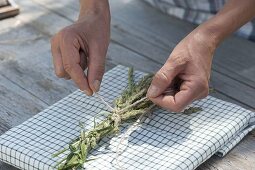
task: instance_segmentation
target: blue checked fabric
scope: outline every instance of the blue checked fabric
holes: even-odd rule
[[[249,132],[255,127],[254,122],[255,114],[252,112],[234,104],[223,101],[210,96],[205,99],[193,103],[192,106],[202,107],[203,111],[191,114],[170,113],[162,109],[157,108],[152,114],[147,116],[143,123],[132,130],[128,138],[123,141],[120,146],[121,154],[116,158],[116,150],[124,133],[131,124],[127,124],[122,127],[121,133],[113,137],[105,138],[100,142],[99,146],[90,153],[88,159],[96,158],[95,160],[88,162],[84,165],[84,169],[92,170],[114,170],[122,168],[128,170],[153,170],[157,169],[164,170],[190,170],[195,168],[215,154],[223,156],[229,151]],[[52,155],[61,149],[65,148],[70,141],[78,136],[80,132],[79,121],[84,122],[86,129],[92,128],[94,116],[106,108],[96,97],[88,97],[78,90],[18,126],[11,129],[0,137],[0,160],[17,167],[21,169],[30,170],[45,170],[54,169],[56,162],[62,159],[68,153],[65,153],[56,158],[52,158]],[[105,74],[100,93],[105,100],[110,103],[120,94],[127,85],[127,76],[128,68],[122,66],[118,66]],[[138,80],[145,73],[139,72],[135,72],[135,79]]]
[[[187,21],[192,22],[190,23],[200,24],[207,20],[217,13],[224,5],[227,1],[228,0],[144,0],[153,6],[159,9],[163,12],[165,13]],[[255,19],[252,20],[240,28],[235,34],[239,36],[250,40],[255,41]]]

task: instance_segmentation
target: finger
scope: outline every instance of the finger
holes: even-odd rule
[[[154,98],[162,94],[170,85],[176,76],[179,72],[180,69],[178,67],[174,67],[170,64],[172,63],[166,63],[155,75],[153,78],[152,82],[148,90],[147,95],[150,98]]]
[[[80,64],[79,43],[71,38],[65,38],[61,43],[60,49],[62,54],[63,61],[63,65],[66,72],[70,75],[71,79],[75,82],[77,86],[89,96],[93,94],[93,93],[88,84],[87,77],[86,77],[84,72],[80,65]],[[69,42],[74,42],[72,43]]]
[[[101,52],[103,51],[96,45],[91,48],[90,49],[89,57],[88,68],[88,78],[89,84],[91,88],[94,92],[98,92],[99,90],[102,79],[104,73],[105,67],[105,52]]]
[[[51,50],[53,59],[53,63],[56,76],[60,78],[64,78],[68,76],[68,75],[64,69],[62,61],[61,51],[60,53],[59,45],[57,37],[53,37],[51,40]]]
[[[174,95],[160,95],[160,96],[155,98],[151,98],[151,101],[160,106],[174,112],[179,112],[183,110],[184,108],[195,100],[199,94],[199,89],[195,86],[189,86],[190,82],[184,82],[181,86],[180,91],[178,92]]]
[[[155,98],[150,98],[151,101],[155,104],[159,106],[168,110],[175,111],[177,111],[172,108],[175,108],[175,101],[174,96],[170,95],[161,95]]]
[[[172,110],[179,111],[179,112],[183,110],[184,108],[190,104],[196,99],[197,95],[196,90],[190,89],[185,89],[187,90],[182,90],[177,93],[176,92],[175,99],[175,107],[172,108]],[[170,109],[171,111],[171,108]]]
[[[177,93],[176,94],[175,96],[167,95],[161,95],[155,98],[151,98],[151,101],[156,104],[170,111],[177,112],[179,112],[183,110],[188,104],[192,103],[192,102],[195,98],[193,94],[189,91],[181,91]]]
[[[87,63],[88,65],[87,60],[87,56],[83,50],[80,50],[79,54],[80,52],[80,65],[83,71],[85,71],[87,67]]]

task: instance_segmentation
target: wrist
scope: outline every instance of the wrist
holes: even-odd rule
[[[212,22],[209,21],[201,25],[199,29],[201,33],[203,33],[214,48],[217,48],[217,45],[218,47],[220,43],[224,40],[225,36],[223,31],[222,30],[222,29],[219,25],[215,24]]]
[[[90,15],[102,15],[110,18],[110,13],[109,4],[108,0],[80,0],[80,10],[79,19],[83,17],[83,16]]]
[[[201,25],[198,27],[189,34],[191,34],[192,42],[196,44],[209,52],[213,54],[219,43],[219,41],[216,35],[211,29],[213,28],[209,27],[206,27]]]

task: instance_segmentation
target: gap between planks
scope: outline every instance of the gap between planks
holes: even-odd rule
[[[132,53],[129,54],[132,55]],[[118,51],[117,49],[116,51]],[[119,46],[119,48],[120,48],[120,47]]]

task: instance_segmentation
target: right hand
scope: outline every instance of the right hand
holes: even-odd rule
[[[109,43],[110,35],[110,16],[109,9],[103,8],[104,12],[102,12],[97,9],[97,11],[92,11],[88,10],[84,12],[84,9],[79,17],[78,21],[71,25],[66,27],[53,36],[51,43],[51,48],[53,59],[55,73],[58,77],[68,79],[72,79],[80,89],[90,96],[91,95],[99,90],[101,81],[104,73],[105,59]],[[88,68],[87,74],[83,73],[86,68]]]
[[[209,92],[209,81],[210,77],[212,60],[214,52],[216,47],[213,38],[211,38],[209,34],[205,34],[199,29],[192,32],[186,37],[175,47],[170,56],[164,65],[155,75],[153,79],[150,87],[147,94],[148,98],[153,102],[158,105],[170,111],[179,112],[183,110],[184,108],[195,100],[201,99],[207,96]],[[164,92],[169,91],[168,94]]]

